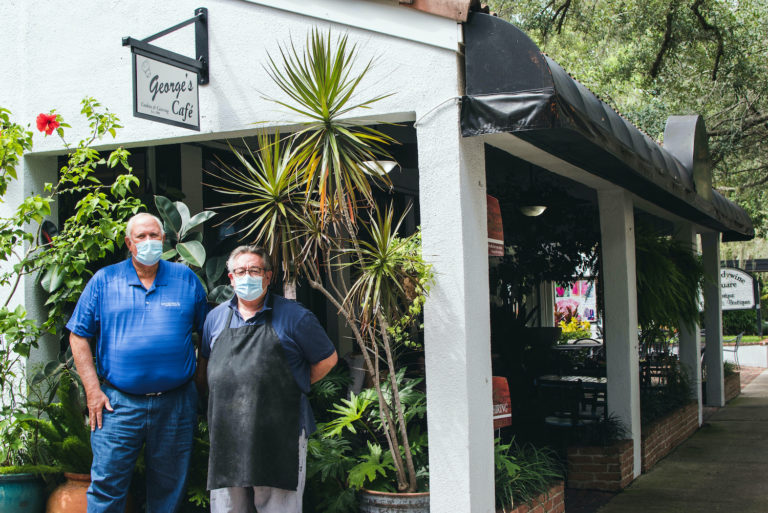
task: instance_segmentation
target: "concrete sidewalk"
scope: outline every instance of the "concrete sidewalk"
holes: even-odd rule
[[[719,512],[768,513],[768,488],[764,481],[768,475],[768,372],[764,372],[744,388],[740,396],[712,415],[698,432],[666,458],[599,509],[597,513],[715,513]]]

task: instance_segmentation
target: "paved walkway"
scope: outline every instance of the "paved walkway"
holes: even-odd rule
[[[768,372],[763,372],[742,390],[742,394],[709,417],[701,429],[666,458],[599,509],[598,513],[710,513],[726,512],[751,513],[768,513],[768,487],[764,484],[768,472]]]

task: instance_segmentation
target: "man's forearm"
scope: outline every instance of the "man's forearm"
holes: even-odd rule
[[[315,383],[321,379],[334,367],[338,360],[337,352],[335,352],[327,358],[310,366],[310,383]]]
[[[86,394],[95,389],[100,389],[99,381],[93,361],[93,357],[88,339],[79,336],[71,332],[70,337],[70,343],[76,368],[83,384]]]

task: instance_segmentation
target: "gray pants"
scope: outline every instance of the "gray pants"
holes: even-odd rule
[[[264,486],[257,486],[250,488],[223,488],[210,490],[210,501],[211,513],[251,513],[255,511],[259,513],[302,513],[302,502],[306,473],[307,435],[302,431],[299,441],[298,485],[296,490],[287,490]]]

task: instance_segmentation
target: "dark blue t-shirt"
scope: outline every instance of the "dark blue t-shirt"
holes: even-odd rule
[[[195,350],[192,338],[192,330],[202,331],[207,309],[206,294],[197,276],[186,266],[161,260],[153,283],[149,290],[144,288],[130,258],[122,262],[99,270],[88,282],[67,325],[68,329],[78,336],[95,339],[99,375],[121,390],[129,393],[140,394],[170,390],[190,380],[195,372]]]
[[[247,325],[257,325],[264,324],[267,311],[271,312],[271,324],[281,342],[289,367],[299,387],[303,391],[300,409],[301,426],[306,429],[308,435],[315,431],[315,424],[306,394],[310,391],[310,366],[329,357],[335,352],[335,348],[314,314],[297,302],[268,293],[265,302],[264,308],[253,317],[245,321],[237,308],[237,296],[218,306],[208,314],[203,331],[201,354],[204,358],[209,358],[211,349],[219,335],[223,330],[230,310],[234,311],[229,328],[237,328]]]

